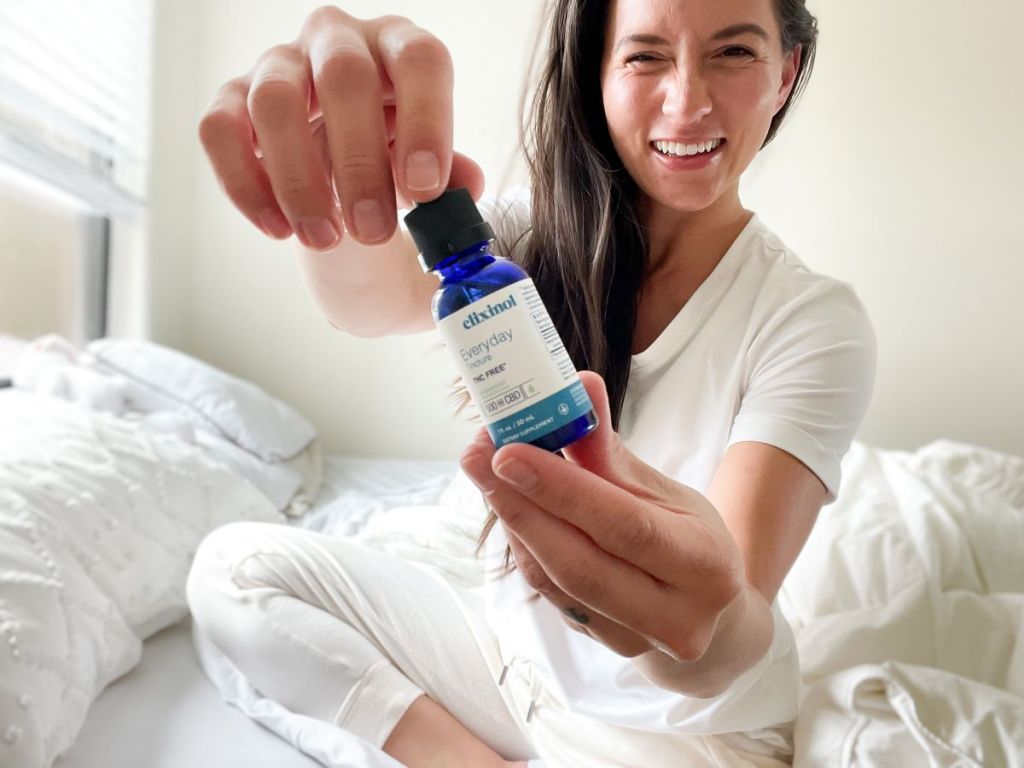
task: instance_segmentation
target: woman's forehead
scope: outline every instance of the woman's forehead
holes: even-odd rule
[[[778,35],[774,12],[774,0],[610,0],[608,32],[616,37],[609,42],[615,43],[621,35],[640,33],[659,33],[663,36],[670,36],[685,31],[711,35],[720,30],[737,24],[754,23],[762,27],[772,35]]]

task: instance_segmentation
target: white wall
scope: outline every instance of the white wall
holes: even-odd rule
[[[815,269],[853,282],[865,302],[879,335],[879,368],[875,396],[861,433],[865,440],[888,447],[911,448],[943,436],[1024,454],[1024,231],[1020,224],[1024,205],[1024,65],[1016,48],[1024,16],[1021,0],[899,0],[811,0],[821,24],[820,54],[812,85],[794,119],[751,169],[745,200]]]
[[[815,269],[853,282],[873,316],[881,344],[876,397],[859,438],[886,447],[910,449],[945,436],[1024,454],[1024,317],[1016,295],[1024,284],[1024,234],[1015,224],[1022,202],[1024,112],[1014,95],[1024,92],[1024,76],[1011,37],[1024,23],[1024,6],[1017,0],[990,0],[986,3],[860,0],[812,1],[823,28],[817,73],[792,122],[749,172],[744,194],[747,207],[755,209]],[[450,417],[444,398],[451,369],[434,334],[376,341],[350,338],[327,326],[303,288],[290,246],[265,239],[236,213],[217,188],[194,137],[199,114],[220,82],[245,72],[265,47],[292,39],[315,2],[267,0],[158,0],[152,213],[152,327],[155,340],[171,344],[254,381],[294,404],[318,425],[330,450],[377,455],[455,457],[473,428]],[[362,18],[389,12],[408,16],[446,41],[456,64],[456,147],[480,161],[494,187],[515,144],[522,73],[532,44],[540,0],[514,4],[492,0],[432,2],[353,0],[343,7]]]

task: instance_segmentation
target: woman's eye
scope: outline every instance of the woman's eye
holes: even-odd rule
[[[653,57],[647,54],[636,54],[631,56],[626,59],[626,63],[639,62],[652,61],[656,60]]]
[[[723,55],[730,58],[747,57],[753,57],[754,53],[751,50],[741,46],[734,46],[726,49],[723,53]]]

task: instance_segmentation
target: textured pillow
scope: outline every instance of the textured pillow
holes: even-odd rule
[[[292,407],[268,394],[255,385],[230,375],[191,356],[151,342],[120,339],[102,339],[88,344],[86,350],[95,360],[95,366],[121,375],[188,413],[198,429],[214,431],[244,450],[266,462],[286,461],[296,457],[315,439],[316,433],[311,424]]]
[[[60,399],[17,390],[1,390],[0,395],[0,766],[45,768],[72,744],[94,699],[108,683],[131,669],[139,661],[142,639],[187,615],[184,583],[196,548],[208,530],[236,520],[282,521],[269,500],[252,485],[175,434]]]

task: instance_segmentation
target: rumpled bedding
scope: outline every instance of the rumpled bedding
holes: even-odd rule
[[[1004,767],[1024,765],[1024,458],[942,439],[912,452],[884,450],[855,442],[843,463],[844,487],[837,501],[825,509],[778,596],[797,638],[805,690],[796,725],[796,766],[911,766]]]
[[[270,501],[251,484],[176,435],[54,397],[0,389],[0,735],[0,767],[45,768],[73,742],[95,697],[112,681],[138,664],[144,638],[188,615],[184,583],[199,541],[214,527],[238,520],[284,521]]]
[[[825,509],[780,593],[779,603],[797,638],[802,665],[803,697],[796,725],[796,767],[880,768],[923,766],[1007,768],[1024,764],[1024,542],[1024,459],[962,443],[938,440],[912,453],[879,449],[856,441],[843,461],[843,487],[836,502]],[[455,583],[471,588],[480,583],[479,563],[471,555],[480,523],[474,487],[459,472],[435,502],[375,509],[373,515],[353,517],[360,502],[351,497],[334,522],[320,515],[317,528],[359,538],[365,545],[434,567]],[[329,768],[389,766],[384,753],[369,751],[352,734],[311,724],[258,695],[231,664],[197,636],[203,667],[228,700]]]
[[[56,398],[146,424],[159,431],[170,433],[197,447],[257,487],[283,513],[297,518],[309,509],[322,481],[322,450],[313,426],[295,409],[252,384],[179,351],[146,341],[108,338],[93,341],[81,349],[59,335],[51,334],[32,340],[15,362],[13,388]]]

